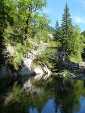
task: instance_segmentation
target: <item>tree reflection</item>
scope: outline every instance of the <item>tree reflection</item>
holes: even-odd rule
[[[60,78],[56,78],[54,76],[51,82],[47,84],[46,89],[44,89],[45,93],[44,91],[44,98],[42,97],[41,95],[40,99],[41,97],[43,101],[43,105],[47,104],[45,103],[47,102],[43,100],[46,100],[44,99],[45,98],[52,97],[55,101],[55,106],[54,104],[55,112],[56,113],[60,113],[58,112],[63,113],[74,113],[78,111],[79,111],[80,107],[80,97],[83,93],[84,96],[85,92],[85,86],[84,88],[85,81],[77,80],[66,79]],[[45,106],[48,111],[50,110]],[[48,91],[50,92],[46,94],[47,91]],[[39,111],[42,111],[42,108],[40,108],[41,110]],[[40,101],[39,104],[41,105]],[[50,83],[50,88],[49,86]]]
[[[83,81],[79,81],[78,79],[78,81],[68,80],[61,80],[59,77],[59,80],[56,80],[55,85],[58,86],[54,88],[56,88],[55,91],[55,102],[57,107],[57,101],[59,104],[59,108],[60,106],[61,113],[73,113],[74,110],[77,111],[80,109],[79,101],[80,99],[80,94],[82,93],[83,89]],[[57,108],[55,112],[57,113]]]
[[[47,97],[50,97],[54,99],[55,103],[55,104],[51,106],[50,104],[49,109],[45,106],[44,106],[46,110],[42,113],[46,113],[46,111],[48,111],[52,113],[55,113],[53,112],[51,112],[52,109],[55,109],[55,112],[56,113],[75,113],[80,110],[80,97],[83,95],[85,95],[85,89],[84,84],[85,86],[85,81],[77,80],[66,79],[60,78],[56,78],[54,77],[50,83],[49,83],[51,87],[46,87],[46,89],[44,89],[45,93],[44,91],[44,96],[39,97],[42,98],[43,101],[43,105],[46,105],[46,101],[44,100],[48,100],[46,99],[51,100]],[[39,111],[43,111],[42,107],[40,108],[41,110]],[[46,94],[46,90],[48,92],[49,90],[49,93]],[[49,105],[48,101],[47,104],[48,105]],[[40,101],[39,103],[41,105]],[[38,98],[37,101],[39,100]],[[39,109],[39,104],[38,106]],[[48,84],[47,86],[49,86]],[[50,108],[51,110],[49,110]]]

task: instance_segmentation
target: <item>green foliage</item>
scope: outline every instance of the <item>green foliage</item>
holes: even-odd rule
[[[22,88],[16,84],[15,84],[12,89],[8,94],[6,98],[5,99],[4,105],[3,105],[1,109],[2,113],[6,112],[7,113],[16,113],[14,112],[18,113],[20,112],[21,113],[27,113],[27,109],[29,105],[29,97],[24,94]]]
[[[32,49],[32,45],[33,44],[29,43],[26,45],[22,45],[21,43],[17,43],[15,48],[15,46],[14,45],[15,51],[14,49],[15,53],[11,56],[10,55],[9,63],[13,65],[14,65],[15,69],[18,69],[22,62],[23,56],[24,56],[26,52],[30,51],[31,47]]]
[[[45,64],[50,68],[52,68],[52,66],[54,62],[51,62],[51,58],[54,58],[56,50],[57,47],[58,49],[59,43],[53,40],[50,41],[49,39],[48,43],[48,47],[44,50],[46,51],[41,52],[43,53],[37,57],[38,58],[34,60],[35,67],[37,64]]]
[[[69,47],[68,49],[69,43],[69,42],[71,39],[71,37],[73,33],[73,28],[72,23],[71,16],[69,12],[69,7],[68,9],[67,3],[64,10],[64,14],[63,14],[61,27],[62,33],[62,40],[61,41],[63,49],[65,49],[65,51],[69,52]]]
[[[5,55],[6,57],[5,50],[6,50],[5,46],[5,42],[3,34],[5,29],[7,28],[7,24],[9,23],[10,25],[13,20],[11,16],[10,14],[9,16],[10,8],[5,4],[5,0],[1,1],[3,0],[0,0],[0,63],[1,65],[0,66],[5,64]]]
[[[82,41],[79,29],[78,28],[74,28],[74,31],[72,35],[71,34],[71,39],[69,39],[69,50],[70,50],[72,54],[77,55],[79,55],[77,54],[82,52],[83,44],[82,46]]]
[[[40,27],[44,24],[42,23],[46,21],[44,21],[44,16],[43,15],[39,13],[39,10],[43,9],[41,8],[45,6],[45,1],[43,0],[38,0],[36,1],[32,0],[28,1],[30,0],[25,1],[23,0],[18,2],[19,6],[19,11],[18,12],[20,25],[19,23],[17,24],[21,26],[20,30],[22,34],[23,33],[22,35],[23,41],[26,41],[26,39],[31,37],[34,36],[35,36],[35,34],[39,31],[36,31],[40,29],[40,31],[42,27]]]
[[[54,35],[54,38],[58,41],[62,41],[62,31],[60,26],[59,25],[58,21],[57,19],[56,23]]]
[[[53,26],[48,25],[47,28],[49,32],[53,34],[54,32],[55,34],[55,28],[51,27]]]
[[[78,27],[74,27],[72,23],[71,14],[69,13],[69,9],[67,5],[67,3],[64,10],[64,14],[63,14],[61,26],[59,28],[58,21],[57,23],[55,35],[55,38],[60,41],[62,50],[64,50],[66,53],[67,55],[65,56],[71,60],[71,61],[76,62],[80,62],[82,61],[81,58],[82,60],[81,56],[84,45],[83,43],[84,41],[84,37],[81,35],[80,30]]]
[[[48,19],[47,18],[42,12],[43,7],[47,6],[46,5],[46,0],[15,0],[4,0],[0,2],[1,8],[0,13],[1,17],[0,24],[0,42],[0,64],[3,64],[2,60],[3,61],[5,61],[4,56],[5,56],[4,53],[7,44],[10,44],[16,48],[16,53],[12,58],[8,59],[11,60],[13,65],[16,65],[20,64],[22,57],[25,53],[28,50],[32,48],[32,44],[29,41],[30,38],[34,38],[36,34],[36,37],[40,32],[40,36],[37,38],[42,37],[41,41],[42,40],[48,41],[46,40],[48,39],[42,38],[45,36],[42,36],[43,34],[47,35],[47,27],[46,27],[48,23]],[[14,66],[16,67],[18,66]]]
[[[73,34],[72,34],[70,39],[68,41],[68,48],[70,52],[69,58],[70,56],[71,61],[75,62],[78,61],[76,62],[81,62],[82,61],[81,58],[82,60],[81,55],[83,50],[83,46],[82,35],[81,37],[80,32],[78,28],[74,28]],[[74,60],[75,61],[72,60],[73,58]]]

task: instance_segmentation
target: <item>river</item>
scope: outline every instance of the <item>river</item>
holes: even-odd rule
[[[59,80],[53,80],[48,82],[47,85],[42,86],[40,89],[41,89],[41,94],[40,91],[37,95],[35,92],[34,97],[32,97],[32,102],[28,108],[28,113],[85,113],[85,81],[81,80],[65,80],[59,79],[61,80],[57,79]]]

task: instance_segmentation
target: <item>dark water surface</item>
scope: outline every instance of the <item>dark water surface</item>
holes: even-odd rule
[[[61,106],[57,104],[57,106],[55,106],[56,104],[55,102],[54,99],[50,99],[46,103],[42,110],[41,113],[66,113],[62,110]],[[76,111],[74,110],[73,113],[85,113],[85,97],[82,96],[80,97],[80,101],[79,101],[80,107],[78,111],[76,110]],[[32,108],[32,107],[29,108],[29,113],[40,113],[38,112],[37,108],[34,107]],[[74,109],[75,109],[75,108]]]
[[[38,95],[40,97],[35,97],[33,98],[33,102],[31,106],[28,107],[28,113],[85,113],[85,81],[81,80],[71,81],[64,80],[66,81],[59,80],[61,81],[57,80],[59,81],[52,81],[54,82],[50,83],[51,87],[50,85],[49,87],[49,82],[46,88],[43,88],[44,90],[42,94]],[[42,88],[41,89],[42,91]]]

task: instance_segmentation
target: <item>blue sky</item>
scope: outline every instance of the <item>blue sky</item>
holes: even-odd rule
[[[79,25],[81,29],[81,30],[85,30],[85,0],[68,0],[68,4],[70,11],[73,21],[73,22],[75,25]],[[44,9],[44,12],[47,14],[51,21],[50,24],[53,26],[55,26],[55,23],[58,17],[59,22],[61,22],[61,20],[63,12],[65,6],[66,0],[47,0],[47,8]]]

